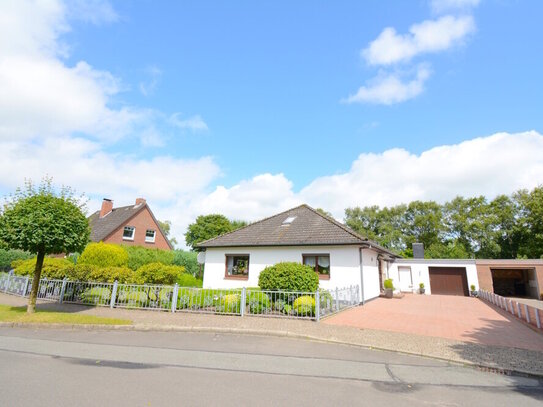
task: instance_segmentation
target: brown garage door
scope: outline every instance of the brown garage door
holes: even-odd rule
[[[430,267],[429,270],[431,294],[469,296],[466,272],[466,268],[454,267]]]

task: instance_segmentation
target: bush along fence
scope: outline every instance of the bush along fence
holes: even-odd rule
[[[190,312],[231,315],[291,318],[317,320],[359,304],[359,286],[352,286],[340,289],[328,290],[321,289],[315,292],[276,291],[247,288],[231,289],[212,289],[159,285],[145,285],[110,283],[86,282],[63,280],[41,279],[38,291],[38,299],[85,305],[140,309],[160,310],[174,312]],[[30,294],[32,286],[32,278],[17,276],[10,273],[0,273],[0,292],[26,297]]]
[[[542,329],[543,310],[524,304],[512,300],[484,290],[479,290],[478,293],[479,298],[480,298],[498,307],[499,307],[531,325],[535,326],[539,329]]]

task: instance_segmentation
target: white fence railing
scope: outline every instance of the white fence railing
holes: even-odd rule
[[[512,300],[484,290],[478,290],[478,297],[508,312],[518,318],[527,322],[527,323],[537,327],[538,329],[542,329],[542,324],[543,310]]]
[[[340,289],[328,290],[321,289],[316,292],[274,291],[245,288],[233,289],[211,289],[162,285],[143,285],[74,281],[64,280],[41,279],[37,297],[44,300],[87,305],[178,312],[195,312],[199,313],[305,319],[316,320],[359,304],[359,286],[354,286]],[[28,296],[32,287],[32,280],[28,277],[17,276],[10,273],[0,273],[0,292],[23,296]]]

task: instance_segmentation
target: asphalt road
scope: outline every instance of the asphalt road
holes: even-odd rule
[[[167,332],[101,331],[0,328],[0,406],[170,406],[205,405],[236,406],[286,405],[303,406],[334,405],[409,406],[430,405],[463,406],[540,406],[543,402],[543,387],[541,382],[531,378],[513,377],[480,371],[435,360],[353,347],[282,338],[233,335]]]

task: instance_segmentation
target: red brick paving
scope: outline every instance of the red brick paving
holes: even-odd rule
[[[435,337],[439,337],[487,345],[513,347],[543,351],[543,335],[534,331],[515,318],[497,310],[477,298],[440,295],[407,295],[400,299],[389,299],[381,298],[368,302],[363,306],[350,309],[326,319],[323,323],[414,334]]]

